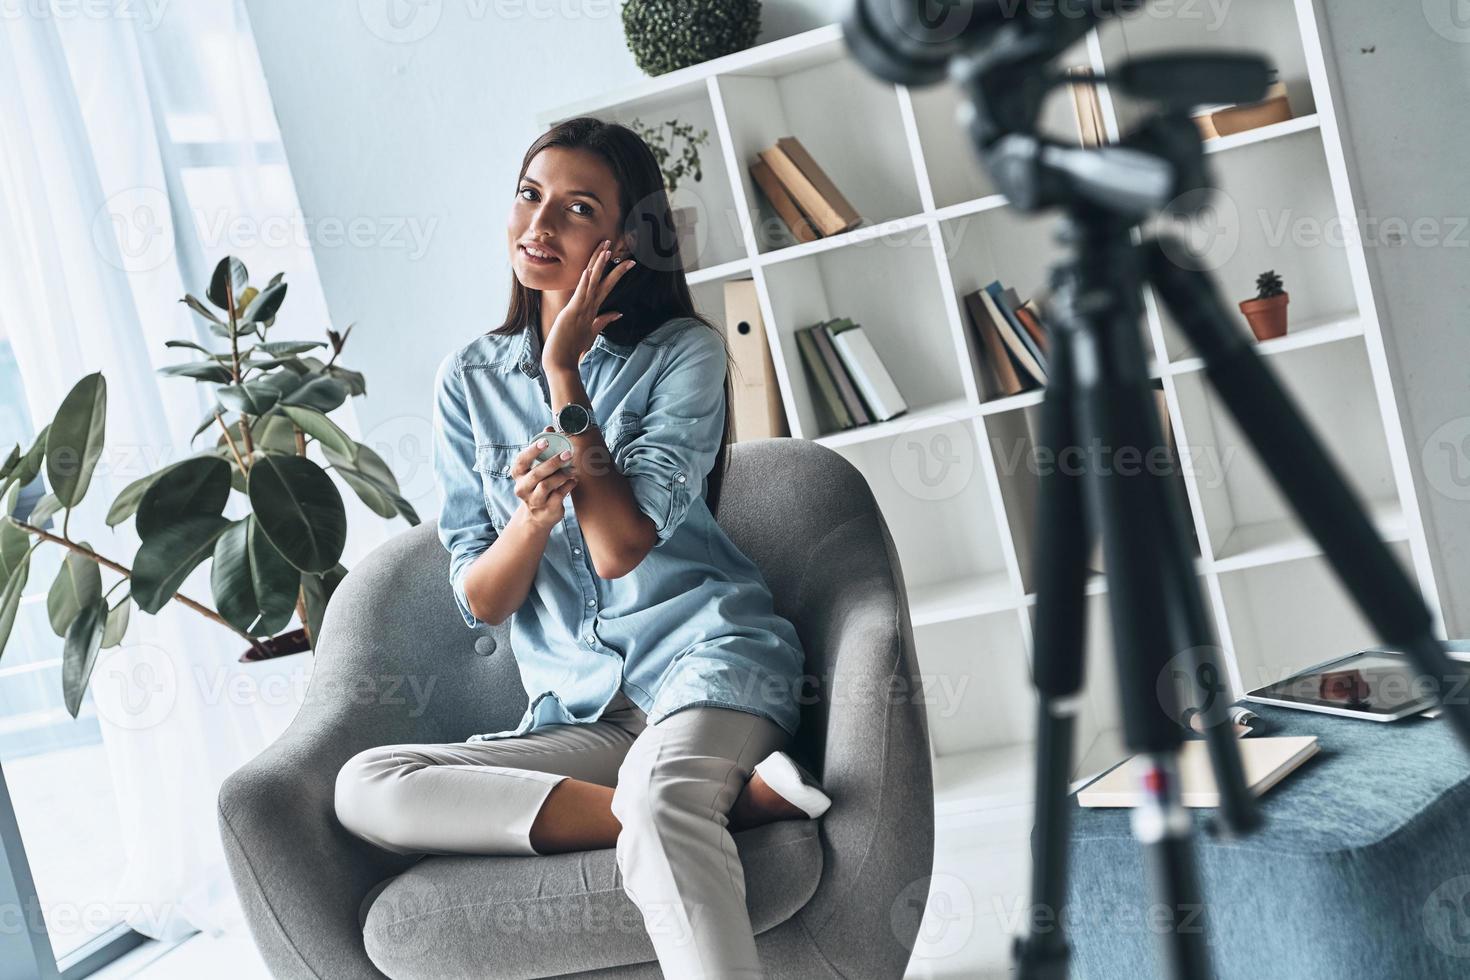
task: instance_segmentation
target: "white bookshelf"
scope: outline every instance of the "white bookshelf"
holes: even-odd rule
[[[1040,391],[987,401],[964,317],[962,295],[997,277],[1026,297],[1038,293],[1059,250],[1051,237],[1058,216],[1017,213],[994,190],[953,118],[960,96],[951,84],[912,90],[879,82],[854,63],[833,24],[539,114],[542,127],[584,113],[622,121],[676,117],[710,129],[702,180],[674,202],[699,206],[702,247],[688,281],[702,311],[724,324],[723,283],[734,278],[754,279],[791,431],[838,451],[863,473],[883,510],[902,559],[929,715],[939,819],[955,827],[983,812],[1029,806],[1034,700],[1028,679],[1035,600],[1031,565],[1037,482],[1023,462],[1039,420]],[[1254,294],[1255,275],[1270,267],[1282,274],[1291,297],[1288,335],[1258,345],[1372,511],[1381,533],[1418,583],[1439,620],[1439,604],[1364,254],[1355,242],[1313,242],[1309,231],[1352,220],[1354,199],[1334,108],[1332,75],[1312,0],[1242,0],[1224,9],[1223,21],[1150,12],[1107,24],[1078,44],[1069,60],[1102,71],[1122,57],[1168,48],[1225,47],[1262,51],[1280,67],[1296,119],[1207,143],[1211,165],[1223,190],[1224,246],[1213,274],[1228,305]],[[1187,454],[1184,485],[1200,549],[1195,568],[1237,694],[1299,666],[1373,642],[1373,636],[1210,388],[1200,361],[1151,296],[1145,295],[1145,341],[1167,399],[1176,442]],[[908,415],[859,429],[821,433],[793,332],[833,315],[861,322],[910,406]],[[865,219],[858,229],[805,244],[794,244],[749,178],[747,164],[757,151],[785,135],[797,135]],[[1088,687],[1077,739],[1075,777],[1097,771],[1121,757],[1105,580],[1089,581]],[[1075,141],[1071,103],[1062,91],[1049,104],[1042,129]],[[1100,91],[1111,138],[1138,118],[1138,110]]]

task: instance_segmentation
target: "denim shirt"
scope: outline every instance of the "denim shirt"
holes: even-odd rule
[[[570,493],[563,501],[564,517],[551,530],[527,599],[511,616],[511,644],[530,703],[516,729],[470,736],[469,742],[516,736],[550,725],[595,722],[619,689],[645,712],[651,725],[683,707],[717,705],[760,714],[795,733],[804,649],[792,623],[775,612],[769,587],[755,565],[718,526],[706,503],[706,476],[715,462],[725,418],[726,351],[722,339],[699,320],[676,316],[630,347],[599,335],[579,364],[579,373],[615,465],[629,483],[638,507],[657,528],[657,543],[637,567],[618,579],[599,578],[590,559]],[[448,576],[458,606],[469,628],[486,627],[469,611],[464,578],[472,562],[490,547],[520,504],[510,471],[515,456],[552,421],[549,387],[541,368],[541,331],[533,324],[512,335],[483,334],[445,358],[436,373],[432,460],[444,496],[437,532],[449,554]]]

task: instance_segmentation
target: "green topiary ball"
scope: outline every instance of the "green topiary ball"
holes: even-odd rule
[[[760,0],[627,0],[622,11],[622,21],[628,47],[640,69],[651,77],[745,49],[754,43],[760,24]]]

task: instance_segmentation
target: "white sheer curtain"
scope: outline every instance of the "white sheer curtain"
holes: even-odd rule
[[[0,315],[10,334],[37,429],[51,420],[63,396],[82,375],[101,370],[108,383],[107,445],[85,503],[70,519],[70,535],[127,564],[138,546],[131,522],[112,530],[103,521],[109,502],[132,480],[208,444],[189,440],[208,403],[204,386],[155,374],[156,367],[186,359],[162,341],[179,337],[217,344],[178,300],[186,291],[202,295],[212,266],[227,253],[243,257],[257,286],[282,269],[292,285],[276,331],[284,338],[320,339],[327,317],[306,242],[268,230],[292,227],[294,198],[244,14],[235,0],[191,0],[186,4],[105,5],[108,16],[89,16],[90,5],[0,2],[6,17],[0,36]],[[128,870],[110,901],[133,928],[160,940],[243,927],[217,833],[216,800],[221,780],[276,738],[296,711],[311,668],[310,653],[254,664],[238,664],[242,639],[173,602],[153,618],[135,611],[124,644],[100,654],[90,683],[119,803]],[[404,525],[375,517],[347,493],[351,536],[346,564]],[[212,606],[207,562],[180,591]],[[357,431],[350,405],[333,415],[351,434]],[[234,499],[227,516],[242,516],[243,500]]]

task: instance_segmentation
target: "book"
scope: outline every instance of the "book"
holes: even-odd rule
[[[737,441],[787,436],[790,432],[783,407],[773,360],[768,344],[753,279],[728,280],[724,286],[726,337],[734,364],[732,391],[733,439]]]
[[[822,236],[788,193],[765,159],[757,158],[749,166],[751,176],[795,239],[802,243],[816,240]]]
[[[1022,334],[1029,338],[1024,328],[1002,309],[1001,285],[996,280],[979,291],[980,300],[985,306],[989,318],[996,328],[1008,351],[1025,374],[1037,383],[1044,384],[1046,380],[1045,371],[1032,353],[1027,341],[1022,339]]]
[[[862,219],[797,139],[789,136],[779,138],[774,146],[760,151],[760,157],[767,163],[787,192],[805,214],[809,215],[821,235],[827,236],[847,230],[861,223]]]
[[[1193,117],[1200,131],[1202,139],[1218,138],[1288,120],[1293,118],[1285,85],[1279,81],[1271,84],[1265,99],[1259,102],[1235,105],[1198,113]]]
[[[832,328],[832,341],[869,409],[877,420],[886,421],[906,412],[908,406],[862,327],[849,321],[841,321]]]
[[[1016,315],[1033,339],[1043,355],[1049,355],[1049,344],[1045,329],[1034,301],[1028,300],[1016,309]]]
[[[1006,287],[1001,291],[1002,308],[1011,318],[1014,325],[1018,327],[1021,338],[1031,351],[1045,374],[1048,366],[1048,360],[1043,346],[1032,334],[1022,322],[1019,314],[1022,304],[1017,292],[1013,287]]]
[[[836,384],[817,347],[814,335],[817,325],[798,329],[795,333],[799,354],[813,387],[812,400],[819,417],[818,429],[823,432],[836,431],[851,428],[854,423],[837,390]]]
[[[964,300],[972,332],[983,355],[982,361],[989,398],[1003,397],[1019,393],[1035,385],[1028,379],[1022,379],[993,322],[981,297],[983,290],[977,290],[965,295]]]
[[[1318,752],[1320,747],[1316,736],[1278,736],[1237,740],[1247,787],[1253,796],[1260,796]],[[1140,805],[1144,796],[1138,786],[1147,767],[1147,758],[1140,755],[1133,757],[1094,780],[1076,793],[1079,805],[1086,807],[1131,807]],[[1182,744],[1178,756],[1181,799],[1185,807],[1219,807],[1219,793],[1210,764],[1207,741],[1192,738]]]
[[[822,359],[835,383],[837,391],[855,425],[865,425],[874,420],[863,400],[848,368],[844,363],[833,341],[833,335],[829,327],[839,320],[825,320],[815,326],[813,336]]]

